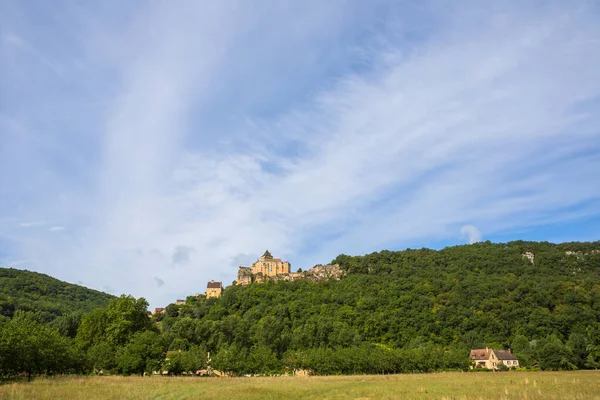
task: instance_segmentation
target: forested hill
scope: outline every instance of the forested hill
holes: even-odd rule
[[[591,325],[600,322],[600,242],[551,244],[546,242],[530,242],[517,241],[504,244],[481,243],[446,248],[440,251],[428,250],[383,251],[359,257],[339,256],[335,259],[348,274],[348,278],[364,284],[355,295],[356,305],[371,310],[369,326],[378,328],[381,337],[388,338],[398,345],[406,345],[416,338],[447,344],[462,341],[470,346],[500,344],[507,346],[516,335],[524,335],[531,339],[553,334],[566,340],[572,332],[583,332]]]
[[[377,346],[404,351],[453,349],[466,356],[470,348],[486,347],[505,348],[511,346],[526,366],[538,360],[547,368],[591,368],[600,357],[600,242],[555,244],[518,241],[502,244],[483,243],[432,250],[383,251],[363,256],[339,256],[331,263],[339,263],[347,275],[340,281],[310,282],[302,281],[253,284],[245,287],[235,286],[226,289],[221,298],[205,300],[188,299],[188,304],[180,307],[169,306],[162,322],[162,331],[169,339],[172,349],[184,349],[200,345],[210,350],[219,368],[243,371],[274,369],[287,364],[309,367],[328,373],[360,371],[356,365],[344,365],[345,357],[359,357],[364,346]],[[442,367],[427,365],[439,356],[410,354],[406,356],[414,361],[420,357],[425,364],[407,370],[429,370]],[[557,358],[553,364],[543,358],[547,355]],[[390,371],[403,371],[402,367],[394,366]],[[590,349],[597,349],[597,355],[590,355]],[[373,348],[369,348],[365,354],[373,354]]]
[[[96,309],[81,316],[70,314],[57,318],[49,325],[39,323],[38,314],[15,312],[13,319],[0,318],[0,355],[0,375],[58,372],[85,373],[100,371],[128,374],[163,370],[175,374],[207,368],[207,351],[211,356],[211,368],[238,374],[291,372],[295,369],[311,369],[320,374],[426,372],[454,369],[469,370],[469,349],[485,347],[504,349],[510,347],[524,367],[535,366],[544,369],[600,368],[600,242],[559,244],[523,242],[496,244],[486,242],[438,250],[384,251],[363,256],[338,256],[332,263],[339,263],[346,275],[341,279],[315,282],[304,280],[256,283],[228,287],[219,299],[190,296],[184,305],[169,304],[163,313],[148,316],[146,300],[126,296],[111,299],[106,307]],[[106,301],[111,296],[24,271],[0,270],[0,293],[10,295],[15,308],[42,309],[51,316],[63,312],[74,302],[81,308],[90,309]]]
[[[0,268],[0,315],[11,317],[18,310],[37,312],[39,320],[49,322],[59,316],[74,313],[83,313],[88,312],[95,308],[106,307],[110,299],[114,296],[81,286],[58,280],[47,275],[24,270]]]

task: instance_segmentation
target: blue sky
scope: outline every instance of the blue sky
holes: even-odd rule
[[[208,279],[233,281],[238,265],[248,264],[268,248],[275,255],[290,260],[294,269],[331,261],[338,253],[361,254],[379,250],[445,246],[481,240],[504,241],[520,239],[559,241],[600,239],[600,11],[596,2],[504,1],[485,4],[479,1],[289,1],[76,2],[27,2],[0,0],[0,265],[37,271],[104,291],[144,296],[156,307],[204,290]]]

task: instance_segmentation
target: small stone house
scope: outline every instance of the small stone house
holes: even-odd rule
[[[214,280],[210,280],[212,281],[208,282],[206,293],[206,297],[209,298],[216,298],[220,297],[223,291],[223,289],[222,282],[215,282]]]
[[[177,305],[183,305],[187,302],[185,300],[181,299],[177,299],[175,303]]]
[[[485,368],[495,370],[499,370],[501,363],[508,368],[519,368],[519,360],[512,354],[510,350],[498,350],[487,348],[484,349],[473,349],[470,353],[470,357],[474,362],[473,368]]]

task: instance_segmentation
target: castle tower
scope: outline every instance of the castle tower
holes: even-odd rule
[[[262,275],[269,276],[274,276],[282,274],[290,274],[290,263],[279,258],[274,258],[268,250],[266,250],[262,257],[253,264],[251,268],[253,274],[261,273]]]

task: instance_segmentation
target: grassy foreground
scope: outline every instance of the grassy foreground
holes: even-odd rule
[[[164,377],[83,377],[40,378],[31,382],[11,383],[0,386],[0,399],[242,399],[457,399],[587,399],[600,399],[600,371],[578,371],[572,372],[475,373],[451,373],[399,375],[304,377],[224,378]]]

